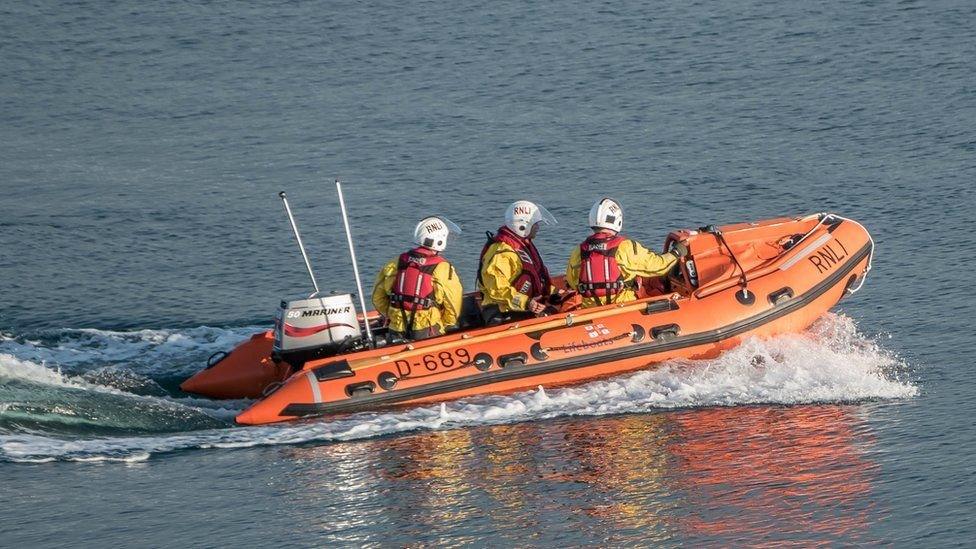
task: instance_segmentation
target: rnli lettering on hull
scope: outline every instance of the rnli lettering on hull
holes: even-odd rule
[[[817,269],[819,274],[823,274],[838,264],[849,255],[843,243],[839,239],[831,243],[826,244],[815,253],[807,258]],[[835,242],[836,248],[832,246]]]

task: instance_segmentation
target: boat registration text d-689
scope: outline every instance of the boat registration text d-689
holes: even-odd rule
[[[415,356],[410,359],[402,359],[396,360],[394,364],[398,371],[400,377],[409,377],[415,369],[423,373],[432,372],[460,367],[469,364],[472,360],[470,353],[464,348],[441,351],[439,352]]]

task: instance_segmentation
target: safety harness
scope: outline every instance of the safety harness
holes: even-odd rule
[[[621,271],[616,258],[617,249],[627,239],[620,235],[612,235],[608,233],[599,232],[590,236],[580,245],[581,259],[578,289],[579,294],[584,297],[597,299],[604,298],[604,304],[611,304],[614,297],[626,288],[632,288],[636,286],[632,281],[628,282]]]
[[[434,280],[433,273],[437,265],[446,261],[434,251],[418,247],[400,255],[398,259],[397,271],[390,297],[390,304],[400,309],[407,327],[407,335],[413,332],[414,319],[417,312],[433,308],[437,304],[433,298],[434,292]],[[408,317],[407,311],[411,312]]]
[[[477,284],[483,287],[482,270],[486,261],[489,248],[496,243],[504,243],[511,247],[513,251],[505,250],[497,253],[514,253],[519,257],[523,270],[515,276],[512,286],[520,293],[528,295],[530,300],[535,297],[548,295],[551,284],[551,277],[535,245],[531,240],[522,238],[513,232],[507,227],[503,226],[499,229],[497,234],[486,232],[487,241],[481,252],[477,276]]]

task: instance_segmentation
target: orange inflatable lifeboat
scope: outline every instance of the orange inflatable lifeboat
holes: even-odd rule
[[[486,393],[508,392],[540,385],[551,387],[636,370],[673,358],[711,358],[747,336],[766,336],[803,330],[847,294],[859,290],[871,265],[873,240],[861,224],[829,213],[680,231],[668,234],[665,250],[675,241],[685,242],[690,252],[666,278],[644,282],[638,301],[586,309],[573,308],[577,300],[567,300],[558,314],[492,327],[468,327],[438,338],[373,346],[364,341],[333,356],[309,356],[295,365],[274,354],[274,330],[257,334],[182,384],[183,390],[219,398],[261,398],[236,418],[240,424],[260,424],[363,410],[433,402]],[[372,312],[360,321],[377,322]],[[467,296],[469,306],[476,296]]]

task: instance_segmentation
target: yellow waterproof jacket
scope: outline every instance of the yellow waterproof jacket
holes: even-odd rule
[[[679,259],[674,253],[657,254],[649,250],[636,241],[625,238],[620,244],[615,254],[615,258],[626,283],[632,281],[637,277],[653,277],[666,275]],[[571,253],[566,272],[566,285],[575,291],[578,287],[581,262],[581,253],[580,246],[575,246]],[[611,303],[624,303],[638,299],[635,292],[631,287],[625,287],[621,292],[614,294]],[[584,297],[581,306],[585,308],[603,305],[602,298]]]
[[[523,272],[523,263],[517,251],[511,246],[504,242],[494,242],[488,246],[483,256],[483,261],[478,288],[482,293],[482,299],[481,306],[497,305],[501,312],[520,311],[525,311],[532,296],[521,291],[513,285]],[[554,291],[554,287],[550,284],[541,295],[548,296]]]
[[[399,259],[394,259],[383,267],[377,276],[372,295],[372,302],[377,311],[389,320],[390,329],[402,333],[406,333],[411,315],[415,315],[413,319],[413,330],[418,331],[433,328],[443,335],[446,328],[457,324],[461,310],[463,291],[459,276],[451,264],[445,261],[438,264],[432,274],[434,291],[432,296],[436,306],[428,309],[416,311],[405,311],[389,303],[393,285],[397,276]]]

